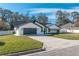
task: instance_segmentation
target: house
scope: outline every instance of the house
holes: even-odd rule
[[[79,33],[79,27],[75,25],[75,22],[74,24],[70,23],[68,23],[66,24],[62,26],[61,25],[60,33]]]
[[[14,29],[15,33],[15,35],[27,35],[25,34],[30,35],[32,34],[33,35],[37,34],[35,35],[44,35],[44,28],[46,28],[42,25],[36,22],[35,23],[29,22],[22,25],[18,26],[17,25]]]
[[[47,33],[51,34],[54,33],[58,33],[59,31],[59,27],[55,26],[57,25],[52,24],[48,24],[46,25],[47,27]]]

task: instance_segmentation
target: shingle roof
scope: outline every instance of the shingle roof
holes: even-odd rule
[[[24,24],[32,23],[42,28],[43,26],[43,25],[39,23],[39,24],[31,22],[27,22],[16,26],[18,28],[21,26],[26,25]]]
[[[70,27],[74,26],[74,24],[68,23],[60,27],[63,28],[72,28]]]
[[[61,28],[70,29],[74,29],[79,30],[79,27],[76,27],[75,24],[69,23],[66,24],[62,26],[61,27]]]

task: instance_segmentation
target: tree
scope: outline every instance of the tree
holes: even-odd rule
[[[28,16],[26,15],[20,14],[19,16],[19,20],[23,23],[28,23],[30,21]]]
[[[10,24],[7,22],[5,22],[3,29],[4,30],[10,30]]]
[[[36,17],[34,16],[32,16],[31,19],[32,23],[33,22],[37,21]]]
[[[72,23],[76,22],[75,21],[79,20],[79,12],[75,11],[71,12],[71,17],[73,18]]]
[[[0,22],[0,30],[10,30],[10,24],[6,22],[5,23],[2,19]]]
[[[16,13],[12,13],[12,22],[13,24],[17,21],[15,20],[18,20],[19,16],[18,18],[18,12],[14,12]]]
[[[12,19],[12,14],[13,12],[9,10],[6,9],[5,12],[5,18],[7,22],[11,23]]]
[[[10,24],[10,30],[14,30],[14,25],[12,24]]]
[[[5,17],[4,19],[5,14],[4,9],[0,8],[0,17],[1,17],[3,21],[5,21]]]
[[[56,12],[56,19],[57,17],[56,21],[56,25],[60,27],[63,25],[68,23],[71,22],[68,17],[69,17],[70,14],[68,12],[59,10]]]
[[[4,27],[5,23],[2,19],[0,22],[0,29],[1,31]]]
[[[40,15],[39,17],[38,15],[38,22],[45,26],[46,26],[46,25],[48,22],[48,17],[44,15]]]
[[[75,11],[74,10],[71,14],[71,15],[73,19],[72,23],[74,23],[76,27],[79,27],[79,12]]]

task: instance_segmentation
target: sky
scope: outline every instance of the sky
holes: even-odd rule
[[[56,11],[61,10],[69,12],[75,11],[79,11],[79,3],[0,3],[0,8],[8,9],[14,12],[19,12],[21,14],[25,14],[29,13],[29,17],[30,16],[36,15],[35,16],[39,15],[39,13],[43,13],[44,14],[48,17],[49,23],[53,23],[53,25],[56,21],[56,14],[55,16],[56,12]]]

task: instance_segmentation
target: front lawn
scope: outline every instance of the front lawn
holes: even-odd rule
[[[53,34],[55,35],[51,35],[51,36],[59,38],[67,39],[72,40],[79,40],[79,34]]]
[[[7,35],[5,36],[0,36],[0,55],[3,55],[16,52],[22,51],[26,51],[34,49],[42,48],[43,44],[43,43],[30,38],[25,36],[17,36],[11,35]]]

